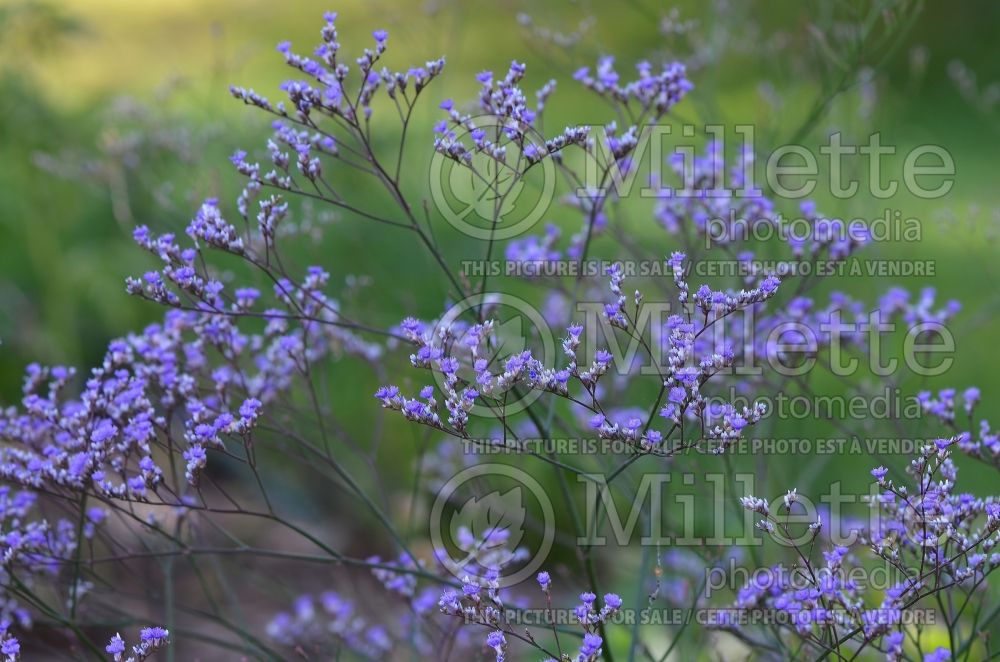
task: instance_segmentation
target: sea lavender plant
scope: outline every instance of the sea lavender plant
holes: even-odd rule
[[[20,403],[0,415],[3,543],[0,652],[15,660],[38,618],[69,632],[75,646],[119,660],[143,660],[170,642],[193,651],[202,645],[261,659],[350,655],[363,659],[454,658],[613,660],[617,654],[667,659],[699,608],[724,614],[698,637],[725,635],[765,659],[808,656],[850,659],[874,650],[894,661],[924,650],[921,630],[907,627],[903,612],[933,600],[945,621],[948,646],[926,651],[925,660],[971,654],[996,611],[981,612],[1000,519],[996,498],[955,492],[955,449],[997,470],[998,437],[984,421],[972,432],[979,390],[966,390],[962,400],[969,426],[956,422],[955,391],[919,394],[920,408],[952,429],[949,436],[922,447],[910,465],[911,489],[881,466],[872,472],[878,487],[869,504],[879,515],[850,546],[824,543],[822,519],[808,522],[806,545],[793,544],[793,575],[772,569],[737,592],[735,607],[707,600],[700,575],[729,563],[758,563],[738,549],[646,549],[632,584],[614,593],[606,582],[625,581],[588,537],[600,527],[597,514],[580,515],[572,484],[594,479],[636,495],[643,464],[661,473],[692,468],[701,453],[732,484],[731,459],[755,428],[774,425],[765,399],[787,389],[812,387],[783,373],[740,371],[759,356],[790,362],[871,348],[857,325],[869,308],[907,328],[950,322],[959,306],[892,288],[870,305],[837,292],[811,296],[822,280],[813,264],[848,265],[870,243],[868,234],[801,203],[810,233],[760,247],[741,236],[749,220],[782,229],[781,199],[766,193],[716,195],[727,172],[734,189],[743,189],[756,155],[744,149],[728,169],[723,145],[712,143],[689,164],[675,158],[658,165],[675,174],[669,196],[659,180],[641,242],[632,237],[619,182],[638,172],[645,126],[674,122],[676,109],[696,92],[681,62],[642,60],[628,76],[606,54],[570,77],[609,112],[598,126],[547,127],[546,110],[559,100],[552,79],[527,93],[528,66],[516,60],[504,72],[480,71],[468,102],[433,98],[443,116],[421,145],[476,194],[466,207],[485,221],[467,234],[484,242],[484,263],[500,255],[543,307],[541,328],[521,334],[513,350],[501,309],[507,294],[490,270],[470,278],[436,235],[437,220],[402,180],[415,109],[445,70],[444,57],[399,71],[388,66],[390,35],[376,29],[358,57],[344,55],[335,14],[329,12],[310,56],[283,42],[277,48],[295,77],[280,85],[286,100],[273,101],[250,88],[231,87],[233,97],[272,117],[272,134],[261,151],[236,150],[230,162],[246,182],[232,207],[213,197],[202,202],[183,234],[137,226],[133,240],[156,259],[156,268],[126,280],[126,292],[167,308],[161,321],[114,341],[77,391],[70,368],[29,366]],[[370,324],[323,265],[297,265],[291,228],[301,200],[332,208],[359,223],[410,236],[440,275],[446,294],[432,311],[382,309]],[[532,556],[506,521],[518,508],[498,493],[486,520],[454,527],[459,558],[414,532],[413,513],[426,509],[456,476],[483,463],[456,448],[512,452],[520,466],[554,485],[567,519],[558,542],[572,563],[549,559],[528,587],[510,582]],[[384,425],[423,437],[407,516],[373,485],[395,457],[377,454]],[[502,225],[524,187],[545,171],[554,174],[563,190],[544,234],[507,234]],[[322,386],[347,361],[362,362],[383,385],[349,416],[365,422],[372,438],[357,439]],[[162,604],[163,627],[144,628],[130,652],[117,632],[101,650],[95,631],[137,618],[106,569],[113,566],[145,591],[142,607]],[[795,541],[788,519],[801,498],[793,488],[777,505],[750,495],[740,500],[768,537]],[[899,575],[882,595],[841,579],[844,568],[858,565],[862,545]],[[634,616],[662,605],[691,605],[663,651]],[[293,471],[302,484],[323,486],[322,515],[306,519],[277,488]],[[700,282],[699,267],[720,253],[740,268],[734,279]],[[608,451],[580,454],[531,441],[596,438]],[[770,332],[787,324],[816,339],[808,350],[787,349]],[[347,509],[359,511],[376,533],[331,535]],[[782,625],[758,631],[742,619],[747,614],[776,614]],[[241,608],[252,597],[275,614],[260,622]],[[772,268],[757,268],[755,249],[779,255]],[[380,193],[358,192],[345,172],[362,177]],[[312,567],[300,588],[283,570]],[[381,137],[393,124],[399,141],[392,152]],[[666,305],[663,318],[649,324],[651,304]],[[629,272],[639,259],[651,270],[643,277]],[[234,578],[255,571],[261,586]]]
[[[963,640],[957,625],[964,610],[984,597],[980,589],[1000,563],[1000,554],[992,552],[1000,538],[1000,505],[994,496],[984,499],[956,490],[957,469],[951,456],[958,445],[958,437],[939,439],[922,447],[907,469],[913,480],[913,490],[888,477],[888,469],[880,465],[870,472],[878,488],[868,500],[872,511],[869,526],[856,531],[858,548],[865,547],[870,555],[892,569],[893,585],[878,593],[854,582],[846,566],[861,563],[851,548],[839,544],[822,551],[823,561],[812,558],[823,523],[818,519],[809,525],[806,539],[790,531],[787,519],[798,499],[795,489],[774,504],[751,495],[740,499],[743,507],[761,517],[756,527],[767,534],[791,541],[797,560],[788,574],[777,569],[757,575],[739,592],[731,622],[723,626],[740,628],[742,614],[766,609],[785,616],[774,621],[795,632],[817,657],[856,657],[867,648],[878,650],[890,660],[904,659],[904,640],[920,651],[922,631],[908,628],[904,616],[907,610],[917,610],[925,603],[937,603],[948,629],[949,647],[930,652],[923,659],[946,659],[967,653],[974,644],[972,636]],[[739,636],[751,637],[744,629]]]

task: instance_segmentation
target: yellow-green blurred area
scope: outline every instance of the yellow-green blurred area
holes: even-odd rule
[[[242,182],[226,158],[239,147],[260,156],[271,118],[232,100],[226,88],[234,82],[278,99],[278,83],[292,75],[274,45],[287,38],[298,52],[309,53],[318,42],[323,10],[335,9],[345,53],[352,56],[371,43],[371,30],[384,27],[390,34],[386,65],[402,70],[446,54],[447,70],[426,92],[415,115],[404,168],[403,188],[417,200],[426,197],[426,170],[441,99],[468,102],[479,89],[472,76],[483,68],[504,71],[514,57],[528,64],[525,88],[532,91],[554,77],[560,84],[547,109],[546,126],[609,122],[603,106],[571,79],[574,70],[613,53],[625,78],[640,58],[688,60],[695,91],[679,106],[673,122],[755,124],[762,152],[795,138],[815,150],[833,129],[860,143],[874,130],[900,151],[885,164],[897,178],[903,154],[914,145],[929,143],[945,146],[957,164],[956,186],[945,198],[834,199],[821,187],[815,198],[827,215],[874,218],[888,209],[921,220],[921,242],[873,245],[875,257],[935,260],[935,278],[844,279],[825,288],[845,290],[872,303],[890,285],[937,287],[939,300],[961,299],[955,367],[930,387],[981,385],[987,408],[1000,396],[1000,357],[997,353],[1000,213],[994,157],[1000,123],[992,81],[1000,80],[1000,6],[993,2],[926,3],[919,16],[878,14],[879,2],[613,2],[379,1],[329,3],[250,0],[70,0],[59,2],[4,0],[0,3],[0,327],[0,392],[9,403],[17,395],[22,367],[32,361],[90,366],[99,361],[108,340],[156,319],[163,310],[125,295],[123,279],[153,267],[152,259],[131,243],[131,228],[143,222],[157,231],[182,231],[202,198],[218,195],[231,212]],[[415,251],[413,238],[342,215],[327,230],[322,241],[286,248],[299,264],[323,264],[340,284],[353,274],[370,274],[373,283],[355,296],[361,309],[375,308],[373,324],[387,326],[409,313],[429,317],[439,313],[447,290],[430,258]],[[808,123],[825,91],[838,85],[843,45],[853,37],[841,25],[870,17],[875,6],[878,24],[914,22],[901,39],[857,55],[870,73],[852,80]],[[626,216],[627,230],[660,255],[677,248],[651,219],[649,201],[639,201]],[[376,381],[366,368],[344,366],[358,380],[337,378],[339,396],[355,406],[368,406]],[[432,218],[453,261],[480,258],[484,248]],[[574,232],[580,220],[555,207],[548,219]],[[398,130],[391,112],[378,146],[390,150]],[[353,175],[334,173],[362,196],[370,190]],[[608,239],[594,248],[602,258],[616,254]],[[346,421],[363,432],[365,416]],[[902,386],[916,390],[925,384],[904,380]],[[386,116],[375,113],[376,134]]]

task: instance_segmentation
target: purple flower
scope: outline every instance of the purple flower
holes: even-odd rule
[[[598,655],[603,644],[603,639],[598,635],[594,633],[586,633],[584,636],[583,643],[580,649],[580,656],[585,659]]]
[[[91,441],[98,444],[104,443],[114,437],[118,432],[117,428],[110,419],[102,419],[97,425],[91,435]]]
[[[12,657],[16,657],[20,651],[20,644],[17,638],[13,637],[7,637],[0,646],[0,653]]]
[[[682,404],[685,400],[687,396],[687,391],[682,387],[671,387],[668,393],[668,401],[675,404]]]
[[[934,651],[927,654],[923,657],[923,662],[946,662],[951,659],[951,653],[947,648],[939,647]]]
[[[165,639],[169,636],[169,631],[161,627],[155,627],[142,628],[140,631],[140,639],[145,642],[159,642]]]
[[[397,398],[400,394],[398,387],[390,385],[391,386],[382,386],[375,392],[374,397],[379,399],[386,400]]]
[[[116,633],[110,640],[105,650],[108,654],[116,655],[125,652],[125,643],[119,633]]]
[[[247,421],[255,420],[259,413],[262,406],[261,401],[255,398],[249,398],[240,405],[239,412],[241,418]]]

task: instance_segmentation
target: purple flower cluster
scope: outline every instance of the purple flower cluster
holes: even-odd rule
[[[671,236],[679,236],[690,230],[702,245],[729,245],[737,243],[741,236],[740,231],[750,223],[774,225],[775,204],[760,192],[746,188],[749,173],[753,172],[754,156],[751,151],[743,150],[733,165],[727,171],[721,144],[713,140],[706,147],[705,155],[687,160],[682,154],[676,153],[666,162],[680,183],[674,190],[659,196],[654,214],[656,219]]]
[[[475,154],[485,155],[494,162],[506,166],[509,160],[508,150],[517,148],[523,160],[512,175],[518,178],[531,167],[546,158],[555,155],[569,145],[580,145],[586,141],[588,132],[585,127],[567,127],[557,136],[546,140],[538,134],[535,126],[544,108],[545,101],[554,89],[555,84],[552,80],[536,94],[537,108],[529,107],[526,96],[519,85],[525,74],[525,65],[514,61],[503,79],[495,80],[492,72],[486,70],[475,77],[481,86],[476,115],[460,112],[451,99],[443,101],[440,108],[448,114],[448,119],[440,121],[435,127],[436,137],[434,143],[434,150],[461,164],[470,165]],[[464,142],[467,135],[470,142]]]
[[[637,79],[622,84],[619,74],[614,67],[615,57],[605,56],[600,59],[594,71],[587,67],[582,67],[575,72],[573,77],[598,95],[604,96],[625,108],[636,105],[644,119],[651,121],[658,120],[666,114],[693,88],[693,84],[687,79],[684,65],[678,62],[674,62],[663,65],[659,71],[655,71],[653,65],[647,61],[640,62],[636,65]]]
[[[268,624],[266,629],[269,637],[278,643],[293,647],[298,646],[328,646],[333,639],[339,642],[348,649],[372,659],[383,659],[395,646],[393,638],[382,625],[371,623],[357,613],[354,604],[337,593],[331,591],[323,593],[316,598],[305,594],[295,600],[292,611],[278,613]]]
[[[10,625],[10,621],[6,620],[0,621],[0,654],[3,655],[6,662],[13,662],[20,659],[20,643],[18,639],[9,633]]]
[[[884,651],[888,660],[901,660],[904,637],[909,636],[903,614],[950,591],[961,589],[959,604],[952,604],[945,616],[953,619],[952,609],[961,611],[1000,563],[1000,553],[993,551],[1000,540],[1000,501],[995,497],[981,498],[956,490],[957,469],[951,457],[958,444],[953,437],[924,446],[907,468],[913,482],[913,490],[889,477],[889,470],[881,466],[870,471],[879,489],[869,502],[873,512],[870,525],[855,531],[859,542],[895,575],[897,582],[880,595],[857,584],[849,569],[860,565],[856,552],[841,544],[823,552],[823,563],[814,562],[810,553],[823,525],[819,520],[810,525],[804,541],[789,529],[787,517],[798,497],[793,489],[775,508],[765,500],[750,495],[740,500],[744,508],[762,517],[757,527],[796,549],[803,571],[792,574],[777,566],[766,572],[755,572],[748,584],[740,590],[735,605],[737,612],[769,611],[787,616],[777,621],[794,630],[804,641],[820,650],[849,650],[853,656],[870,647]],[[925,659],[948,659],[948,649],[929,654]],[[739,627],[737,618],[731,626]]]
[[[132,647],[126,655],[126,643],[120,635],[116,633],[105,648],[106,652],[111,655],[114,662],[140,662],[148,658],[155,651],[168,645],[170,633],[165,628],[153,626],[140,629],[140,642]]]
[[[304,331],[289,331],[283,319],[272,321],[265,333],[243,335],[230,315],[178,310],[167,313],[162,324],[150,325],[141,333],[111,342],[101,366],[93,370],[84,390],[77,398],[65,398],[60,369],[31,368],[26,379],[21,411],[7,410],[0,421],[1,434],[12,443],[0,451],[0,475],[20,485],[95,492],[113,498],[149,500],[163,482],[165,474],[153,451],[168,439],[183,444],[189,482],[194,484],[205,463],[205,449],[222,449],[226,437],[249,439],[263,404],[285,389],[305,361],[330,351],[332,337],[303,346]],[[237,372],[232,366],[243,360],[255,370]],[[210,392],[199,391],[198,384],[213,384]],[[171,428],[178,422],[184,431],[178,435]]]
[[[500,361],[491,343],[495,320],[470,325],[461,320],[427,323],[408,318],[399,327],[417,350],[409,356],[413,367],[428,369],[442,376],[449,415],[446,424],[437,413],[437,402],[431,397],[424,400],[404,397],[396,386],[381,387],[374,396],[387,408],[399,411],[409,420],[428,425],[458,438],[467,438],[468,413],[479,398],[493,411],[502,410],[502,398],[513,390],[544,392],[571,401],[602,439],[624,441],[645,452],[668,455],[682,449],[664,446],[664,433],[651,428],[652,419],[631,418],[620,424],[611,420],[600,404],[602,380],[612,367],[613,355],[606,350],[598,350],[589,364],[580,364],[577,357],[583,326],[570,325],[563,346],[567,364],[547,366],[527,349]],[[663,338],[666,361],[658,412],[670,424],[670,433],[678,431],[685,417],[706,423],[707,438],[720,441],[714,452],[722,452],[726,446],[739,439],[742,429],[758,421],[767,412],[760,406],[711,410],[700,391],[702,384],[732,365],[733,352],[696,342],[710,326],[734,312],[766,301],[776,294],[780,280],[770,275],[752,289],[729,292],[700,287],[694,297],[703,314],[699,317],[672,315],[665,322]],[[637,290],[632,310],[623,291],[624,276],[619,263],[608,268],[615,302],[605,305],[605,318],[613,326],[629,334],[642,334],[637,323],[642,296]],[[675,253],[670,259],[681,304],[689,297],[683,253]],[[571,386],[580,389],[578,395],[571,391]]]
[[[461,592],[449,589],[442,592],[438,601],[438,607],[443,614],[460,618],[466,623],[472,623],[494,629],[486,636],[486,645],[495,652],[497,662],[504,662],[508,650],[507,636],[523,639],[506,617],[505,604],[498,581],[499,573],[490,571],[482,580],[465,579]],[[622,599],[616,594],[606,593],[600,606],[594,593],[588,591],[579,596],[580,602],[573,610],[577,623],[583,630],[582,643],[576,656],[571,658],[577,662],[593,662],[601,656],[604,640],[597,630],[622,608]],[[550,573],[542,571],[537,576],[537,582],[546,598],[548,611],[552,610],[551,588],[552,582]],[[562,654],[557,656],[532,639],[531,642],[551,659],[569,659]],[[557,636],[556,646],[562,650]]]

